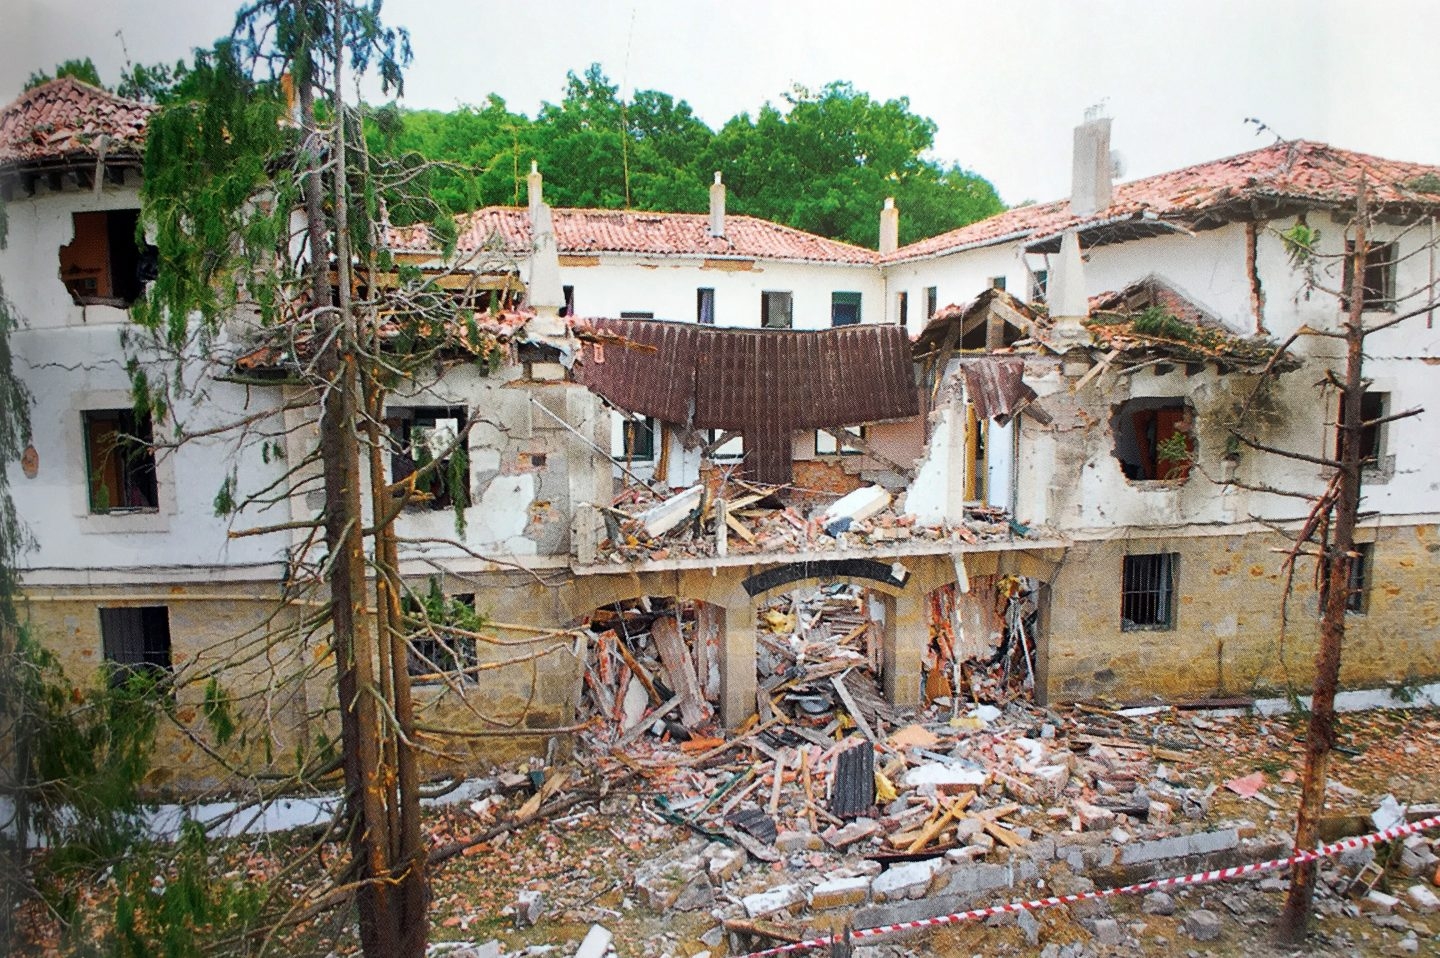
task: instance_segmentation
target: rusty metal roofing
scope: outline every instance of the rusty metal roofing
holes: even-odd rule
[[[984,419],[993,419],[1003,426],[1010,421],[1018,410],[1037,397],[1037,392],[1024,382],[1025,362],[1024,356],[1008,356],[989,355],[958,358],[959,374],[965,385],[966,396],[975,408],[976,415]]]
[[[886,263],[910,261],[1013,240],[1041,241],[1071,229],[1107,229],[1123,239],[1122,220],[1134,220],[1133,229],[1148,231],[1165,228],[1157,219],[1190,225],[1208,219],[1213,226],[1231,210],[1247,214],[1250,201],[1291,201],[1330,208],[1354,204],[1357,183],[1362,173],[1367,178],[1371,207],[1430,211],[1440,207],[1440,167],[1381,158],[1309,141],[1285,141],[1257,150],[1114,185],[1112,204],[1090,216],[1077,217],[1066,200],[1020,207],[901,248],[881,258]]]
[[[740,259],[774,259],[836,264],[874,265],[879,261],[877,252],[754,217],[734,214],[725,216],[725,236],[711,236],[709,214],[575,208],[556,208],[552,211],[558,252],[563,255],[622,254]],[[469,252],[488,248],[499,249],[513,256],[529,255],[532,245],[530,214],[526,208],[491,206],[456,217],[458,251]],[[435,252],[437,245],[424,225],[394,228],[386,239],[394,250],[405,252]]]
[[[143,148],[147,122],[156,107],[118,96],[70,77],[62,77],[26,91],[0,110],[0,166],[95,158],[103,151],[108,157],[137,156]]]
[[[632,345],[586,342],[574,370],[576,379],[620,408],[691,428],[739,431],[745,438],[747,468],[760,482],[787,483],[791,477],[791,444],[793,432],[912,417],[920,412],[909,343],[903,326],[861,325],[814,331],[730,329],[660,321],[599,319],[590,321],[596,330]]]

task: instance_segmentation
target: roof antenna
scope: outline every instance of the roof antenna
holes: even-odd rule
[[[1257,117],[1246,117],[1243,121],[1244,124],[1255,126],[1255,135],[1259,136],[1267,133],[1273,136],[1276,143],[1287,142],[1287,139],[1279,134],[1279,132],[1269,126]]]

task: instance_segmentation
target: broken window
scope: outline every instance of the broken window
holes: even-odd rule
[[[1187,479],[1195,451],[1192,413],[1184,399],[1176,397],[1144,397],[1130,400],[1119,406],[1111,422],[1115,443],[1113,452],[1126,478],[1135,481]]]
[[[1033,303],[1045,303],[1048,284],[1048,270],[1035,270],[1030,273],[1029,300]]]
[[[896,294],[896,308],[897,324],[903,326],[908,325],[908,292],[901,291]]]
[[[861,454],[861,450],[851,446],[840,444],[831,432],[822,429],[815,432],[815,454],[820,455],[856,455]],[[843,431],[863,440],[865,434],[863,426],[846,426]]]
[[[1364,310],[1390,311],[1395,307],[1395,266],[1397,259],[1397,248],[1395,243],[1369,244],[1364,262],[1362,281]],[[1349,295],[1357,261],[1354,241],[1347,241],[1343,286],[1342,291],[1345,308],[1349,309]]]
[[[436,578],[431,578],[426,595],[406,594],[401,603],[408,636],[407,672],[420,683],[441,681],[447,676],[475,682],[478,657],[475,638],[460,633],[479,631],[485,623],[476,611],[474,594],[445,595]]]
[[[139,209],[72,213],[74,237],[71,243],[59,249],[60,277],[76,304],[127,307],[142,295],[144,284],[156,276],[156,253],[154,247],[140,245],[136,239]]]
[[[935,315],[938,308],[938,287],[935,286],[925,287],[925,315],[927,320]]]
[[[831,319],[832,327],[836,327],[859,324],[861,320],[861,294],[857,292],[832,292],[832,311]]]
[[[149,672],[157,678],[169,672],[172,666],[170,630],[167,606],[146,606],[148,607],[100,608],[99,613],[103,657],[113,668],[111,678],[113,682],[120,683],[133,672]]]
[[[1361,397],[1360,457],[1367,468],[1375,467],[1383,454],[1381,424],[1375,421],[1386,417],[1389,406],[1389,393],[1365,391]],[[1342,395],[1340,403],[1335,445],[1335,459],[1341,459],[1343,430],[1346,423],[1345,403]]]
[[[1146,629],[1170,629],[1174,627],[1174,597],[1178,555],[1173,553],[1126,555],[1123,560],[1121,622],[1122,631]]]
[[[618,413],[615,418],[615,428],[612,434],[612,458],[622,462],[649,462],[655,459],[656,424],[652,417],[634,417]]]
[[[91,513],[111,513],[129,511],[158,510],[158,487],[152,443],[152,424],[149,414],[137,417],[131,409],[88,410],[82,414],[89,486],[89,507]]]
[[[697,302],[696,321],[702,325],[715,325],[715,290],[711,288],[697,288]]]
[[[467,420],[465,407],[421,406],[389,409],[386,420],[391,446],[391,482],[399,482],[440,459],[439,464],[416,479],[412,504],[437,510],[468,507],[470,503],[468,456],[465,441],[460,438],[465,431]]]
[[[793,312],[792,293],[788,291],[764,291],[761,295],[761,325],[765,328],[788,329],[793,327]]]

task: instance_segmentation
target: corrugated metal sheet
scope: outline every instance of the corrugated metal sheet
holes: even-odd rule
[[[1037,397],[1036,392],[1023,381],[1025,361],[1023,356],[992,356],[966,357],[959,360],[960,373],[964,380],[967,398],[975,407],[976,415],[984,419],[994,419],[1002,425],[1007,423],[1020,406]]]
[[[741,431],[746,441],[746,469],[762,482],[783,483],[790,481],[791,435],[798,431],[918,416],[918,401],[907,333],[899,326],[862,325],[815,331],[725,329],[659,320],[592,320],[597,331],[629,341],[633,346],[585,344],[575,378],[622,409],[697,428]]]

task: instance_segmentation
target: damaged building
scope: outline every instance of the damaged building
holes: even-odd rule
[[[1301,328],[1334,329],[1340,313],[1328,296],[1307,297],[1281,234],[1297,221],[1324,223],[1322,247],[1340,265],[1359,174],[1377,185],[1381,243],[1366,262],[1367,310],[1408,312],[1435,281],[1429,238],[1440,195],[1424,192],[1440,171],[1298,141],[1115,186],[1109,181],[1108,120],[1078,130],[1074,197],[1019,209],[902,248],[895,243],[897,209],[881,210],[877,252],[727,212],[718,176],[708,214],[549,209],[534,171],[528,208],[488,208],[460,218],[457,256],[485,262],[460,270],[495,361],[450,364],[434,383],[392,395],[384,412],[392,482],[463,441],[465,481],[408,507],[400,519],[402,571],[415,592],[472,609],[484,626],[414,643],[411,666],[422,723],[481,734],[447,744],[447,761],[464,764],[546,746],[588,700],[635,731],[657,716],[735,727],[776,707],[781,690],[859,669],[890,707],[975,691],[997,671],[1037,700],[1236,697],[1302,680],[1313,656],[1316,591],[1303,575],[1284,607],[1279,553],[1304,506],[1263,489],[1320,490],[1323,470],[1236,445],[1230,432],[1242,419],[1265,444],[1323,455],[1335,445],[1336,391],[1317,380],[1331,342],[1315,336],[1275,349]],[[139,442],[168,424],[136,420],[121,342],[128,304],[143,294],[153,257],[135,235],[146,107],[65,78],[26,92],[0,114],[0,176],[11,232],[0,266],[23,324],[13,335],[16,369],[34,395],[32,449],[11,470],[11,491],[38,544],[24,556],[25,615],[73,675],[139,662],[189,677],[236,657],[231,685],[264,693],[275,756],[311,740],[333,694],[322,648],[274,636],[301,530],[237,538],[212,501],[230,471],[263,488],[313,445],[317,421],[279,374],[290,357],[235,348],[235,376],[208,385],[204,403],[170,412],[190,426],[285,409],[283,447],[269,450],[216,436],[172,449]],[[1434,676],[1440,622],[1430,449],[1405,437],[1423,418],[1367,432],[1366,520],[1343,678],[1353,685]],[[1440,406],[1431,368],[1440,354],[1430,315],[1421,314],[1371,341],[1369,410]],[[168,736],[155,785],[193,786],[223,780],[223,764],[181,733]],[[438,269],[446,258],[422,229],[398,229],[390,242],[401,262]],[[178,725],[202,722],[200,689],[179,685]],[[302,492],[284,501],[289,521],[308,520],[317,504]],[[495,730],[536,729],[534,736],[484,737]],[[633,662],[641,629],[654,653]],[[266,656],[233,655],[258,640]]]

